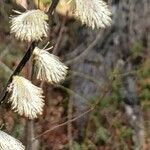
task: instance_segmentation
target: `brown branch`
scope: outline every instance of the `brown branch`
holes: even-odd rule
[[[84,59],[86,55],[95,47],[98,42],[99,42],[99,49],[103,50],[104,48],[105,43],[106,45],[106,41],[108,41],[108,37],[109,39],[111,35],[115,32],[116,28],[115,26],[112,26],[107,32],[105,37],[100,41],[101,36],[103,36],[100,31],[99,33],[98,33],[96,37],[90,45],[84,50],[83,51],[82,53],[77,56],[75,54],[77,53],[74,53],[75,58],[71,58],[71,59],[66,61],[65,63],[66,65],[70,65],[72,64],[83,60],[83,57]],[[103,56],[106,52],[107,51],[104,51],[100,53],[104,53]],[[80,47],[76,49],[78,53],[78,50]],[[82,44],[81,47],[82,49]]]
[[[68,121],[69,121],[67,126],[67,130],[68,134],[67,132],[68,136],[69,146],[69,150],[73,150],[73,139],[72,126],[72,122],[70,121],[72,117],[73,113],[73,101],[74,100],[70,99],[68,101]]]
[[[98,33],[97,37],[95,39],[83,52],[79,55],[73,59],[66,61],[65,64],[69,65],[79,61],[84,60],[81,58],[84,58],[89,52],[89,50],[90,52],[92,48],[93,49],[96,45],[100,39],[101,37],[101,33]]]
[[[59,0],[52,0],[52,3],[48,11],[49,16],[50,18],[52,14],[56,7],[57,7]]]
[[[79,53],[79,52],[83,51],[84,47],[84,44],[82,43],[78,46],[72,51],[64,55],[64,58],[68,59],[67,58],[71,59],[76,57]]]
[[[27,131],[26,129],[27,133],[27,137],[26,150],[32,150],[36,149],[33,147],[35,147],[34,144],[35,146],[34,142],[32,142],[33,137],[34,139],[34,120],[27,119]]]

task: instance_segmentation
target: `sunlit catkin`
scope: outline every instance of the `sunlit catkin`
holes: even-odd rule
[[[42,40],[42,37],[47,37],[48,25],[47,21],[49,16],[42,11],[37,9],[38,10],[27,10],[27,11],[22,13],[17,11],[13,11],[18,15],[14,16],[11,16],[11,22],[10,20],[11,26],[11,33],[15,33],[14,34],[16,38],[21,40],[24,41],[24,40],[29,42],[31,41],[35,41]]]
[[[34,85],[28,80],[23,77],[19,76],[14,76],[12,82],[9,87],[8,90],[11,94],[8,102],[10,102],[13,110],[14,110],[19,113],[17,114],[24,115],[26,117],[31,118],[29,119],[37,118],[37,116],[42,114],[43,110],[44,103],[43,96],[43,90],[40,88]]]
[[[43,49],[40,49],[36,47],[33,52],[34,69],[34,74],[35,74],[37,79],[44,81],[46,81],[52,83],[57,83],[65,79],[67,72],[68,67],[63,64],[59,59],[58,57],[52,54],[51,54],[47,51]]]
[[[111,13],[108,7],[108,6],[104,1],[100,0],[75,0],[75,16],[83,23],[81,24],[86,24],[88,26],[94,28],[92,29],[97,28],[104,28],[111,25],[111,17],[110,19]]]

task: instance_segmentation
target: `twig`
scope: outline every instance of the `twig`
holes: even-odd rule
[[[26,150],[34,150],[34,142],[32,142],[32,140],[34,137],[34,120],[31,120],[27,119],[27,139]]]
[[[41,134],[40,134],[33,139],[33,141],[46,134],[58,128],[68,124],[70,122],[72,122],[80,118],[89,113],[93,110],[94,110],[94,107],[93,107],[89,109],[80,115],[74,118],[63,123],[53,127],[51,129],[47,130]]]
[[[60,0],[52,0],[52,3],[48,11],[49,16],[50,18],[57,5],[59,1]]]
[[[59,46],[62,40],[64,30],[67,19],[67,13],[66,15],[63,19],[63,21],[61,25],[59,35],[54,48],[53,50],[53,54],[58,55],[59,50]]]
[[[77,62],[82,61],[84,57],[89,53],[87,52],[91,52],[89,51],[94,48],[98,42],[100,42],[99,45],[100,45],[99,48],[101,50],[105,49],[104,48],[104,46],[108,40],[109,37],[111,37],[109,36],[113,34],[116,29],[115,26],[113,26],[107,31],[106,36],[101,40],[103,41],[99,41],[101,37],[101,32],[99,32],[97,36],[93,42],[84,50],[83,51],[82,53],[77,56],[76,55],[72,55],[76,57],[73,59],[72,57],[71,59],[66,61],[65,63],[66,65],[70,65]],[[105,56],[106,51],[100,53],[104,53]],[[80,47],[75,50],[78,52],[78,50]],[[82,49],[82,45],[81,43],[81,47]]]
[[[73,100],[70,98],[68,101],[68,122],[69,120],[67,127],[68,134],[67,132],[68,136],[69,146],[69,150],[73,150],[73,140],[72,127],[72,122],[70,121],[72,117],[73,113]]]
[[[90,50],[94,48],[98,42],[101,36],[101,33],[98,33],[97,37],[95,39],[83,52],[79,55],[73,59],[66,61],[65,64],[69,65],[79,61],[84,59],[81,58],[83,58],[88,54]]]
[[[67,58],[71,59],[76,57],[79,52],[83,49],[84,49],[84,44],[82,43],[78,46],[72,51],[71,52],[64,55],[64,58]]]
[[[90,108],[86,111],[84,112],[80,115],[74,118],[72,118],[72,119],[58,125],[51,128],[47,130],[41,134],[40,134],[33,139],[33,142],[37,139],[46,134],[58,128],[68,124],[68,123],[76,121],[76,120],[81,118],[92,111],[97,107],[100,102],[106,95],[107,94],[112,91],[110,90],[112,89],[111,86],[106,86],[106,89],[103,89],[103,93],[100,97],[91,108]]]

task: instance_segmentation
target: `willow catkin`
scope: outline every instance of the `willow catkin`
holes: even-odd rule
[[[42,11],[37,9],[38,10],[28,10],[25,12],[21,13],[17,11],[13,11],[18,15],[14,16],[11,16],[11,22],[10,20],[11,26],[11,33],[15,33],[14,34],[16,38],[21,40],[22,41],[26,41],[30,42],[31,41],[35,41],[42,40],[42,37],[47,37],[48,25],[47,21],[49,16]]]
[[[44,98],[43,94],[43,90],[41,88],[34,85],[28,80],[23,77],[19,76],[14,76],[12,82],[7,90],[12,93],[11,94],[8,102],[10,102],[13,110],[14,110],[19,113],[17,114],[23,115],[31,119],[37,118],[37,116],[42,114],[43,110],[44,102],[43,98]]]
[[[111,25],[111,17],[110,19],[111,13],[108,7],[108,6],[104,1],[100,0],[75,0],[75,15],[82,23],[87,25],[88,26],[94,28],[92,29],[97,28],[104,28]]]

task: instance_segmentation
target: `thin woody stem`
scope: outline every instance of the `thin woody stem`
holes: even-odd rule
[[[34,49],[37,44],[36,42],[32,42],[27,51],[18,65],[10,77],[8,81],[1,94],[0,95],[0,103],[2,103],[5,99],[8,93],[7,89],[9,85],[12,81],[14,75],[18,75],[21,71],[30,58],[32,54]],[[49,17],[51,17],[53,12],[55,9],[59,1],[60,0],[52,0],[52,3],[49,9],[48,13]]]
[[[18,65],[10,77],[7,83],[0,96],[0,103],[2,103],[6,97],[8,93],[7,88],[12,81],[13,77],[14,76],[19,74],[23,68],[30,58],[35,47],[35,42],[33,42],[29,47],[27,51]]]
[[[33,142],[37,139],[46,134],[51,132],[52,131],[53,131],[59,128],[60,127],[64,126],[71,122],[73,122],[81,118],[91,112],[96,109],[97,106],[99,106],[99,104],[101,101],[102,100],[103,100],[106,95],[112,91],[111,83],[112,81],[108,84],[110,85],[108,85],[102,89],[102,94],[98,100],[97,100],[93,106],[84,112],[80,114],[80,115],[73,118],[71,118],[65,122],[53,127],[38,135],[33,139]],[[62,87],[61,85],[60,87]]]
[[[49,16],[51,16],[53,12],[58,4],[59,0],[52,0],[52,3],[48,11]]]

